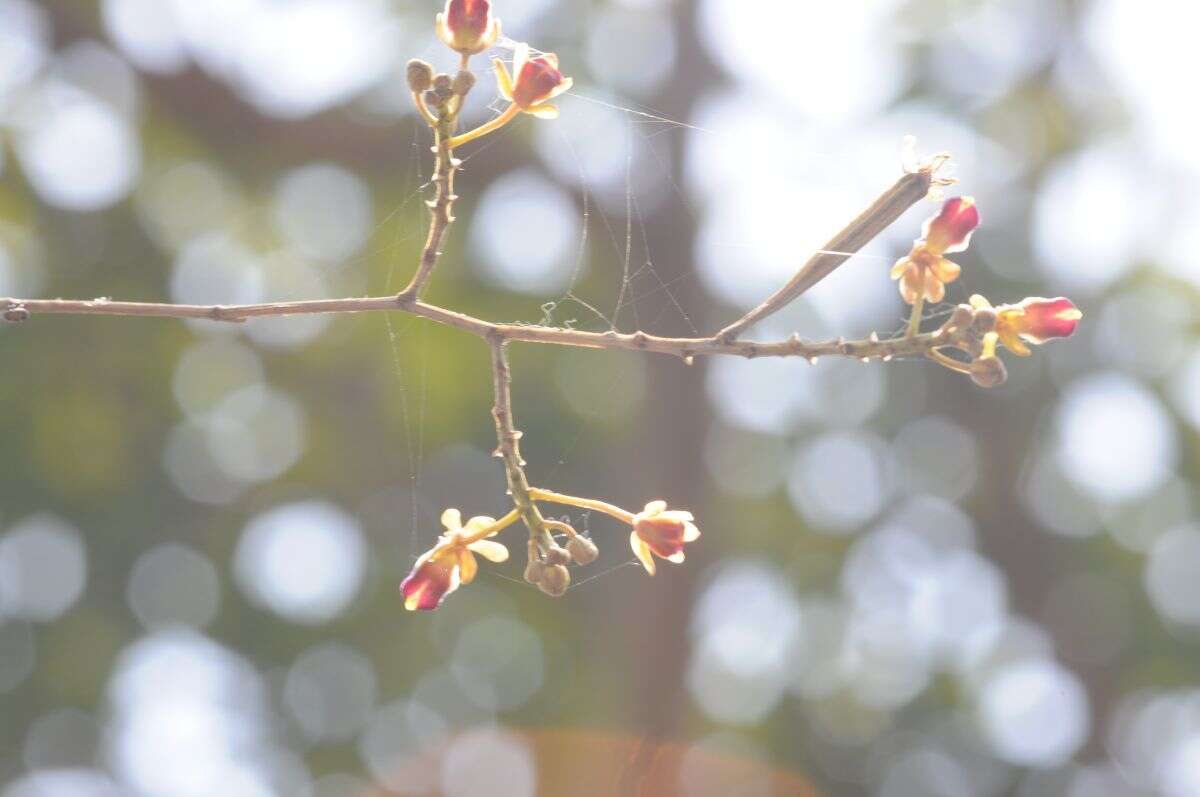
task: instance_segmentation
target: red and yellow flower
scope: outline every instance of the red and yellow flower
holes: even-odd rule
[[[700,532],[693,522],[694,518],[690,512],[666,509],[666,502],[661,500],[648,503],[642,511],[632,517],[633,530],[630,537],[631,548],[648,573],[654,575],[656,571],[654,555],[674,563],[682,563],[685,559],[684,545],[699,538]]]
[[[922,237],[916,240],[910,253],[897,261],[891,270],[891,278],[898,281],[899,292],[907,303],[915,304],[919,301],[940,302],[945,296],[945,284],[956,280],[961,272],[961,267],[943,255],[967,250],[972,233],[979,225],[980,215],[972,197],[954,197],[946,201],[938,214],[927,220],[923,226]]]
[[[573,87],[573,79],[562,74],[558,67],[558,57],[553,53],[546,53],[531,57],[529,45],[523,43],[517,46],[514,56],[513,72],[511,76],[503,60],[497,59],[493,61],[500,94],[520,110],[540,118],[557,118],[558,108],[549,101]]]
[[[1072,335],[1082,317],[1082,313],[1069,298],[1061,297],[1053,298],[1029,297],[1016,304],[1002,305],[992,308],[987,299],[978,295],[970,297],[970,305],[976,309],[994,309],[996,316],[995,333],[1002,344],[1019,356],[1029,356],[1031,352],[1026,343],[1039,345],[1056,338],[1064,338]]]
[[[489,0],[447,0],[445,10],[436,16],[436,29],[438,37],[449,47],[464,55],[475,55],[493,46],[500,34],[500,23],[498,19],[493,18]]]
[[[410,573],[399,586],[407,610],[432,610],[437,608],[445,598],[462,584],[471,583],[477,572],[476,554],[496,563],[508,560],[508,550],[502,543],[488,540],[518,517],[515,511],[499,521],[487,516],[474,516],[463,526],[459,510],[450,507],[443,514],[441,520],[446,530],[434,547],[419,557]]]

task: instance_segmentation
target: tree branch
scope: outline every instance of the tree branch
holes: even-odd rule
[[[460,161],[453,156],[450,144],[457,115],[443,112],[433,127],[435,138],[435,170],[432,178],[436,188],[435,198],[428,203],[432,215],[426,242],[423,248],[417,271],[399,296],[406,299],[418,300],[430,280],[440,254],[440,249],[447,231],[454,220],[453,203],[457,198],[454,193],[454,176]],[[425,107],[418,94],[417,95],[418,107]]]
[[[346,314],[387,311],[407,313],[453,327],[490,341],[536,343],[599,349],[621,349],[672,355],[687,360],[696,356],[727,355],[747,357],[800,357],[810,359],[825,356],[842,356],[864,359],[921,356],[936,346],[947,345],[933,333],[904,338],[848,340],[840,338],[815,342],[803,341],[797,336],[772,342],[724,341],[715,336],[686,338],[660,336],[644,333],[595,332],[546,326],[491,322],[434,305],[394,296],[387,296],[240,305],[192,305],[111,301],[106,299],[84,300],[0,298],[0,314],[13,321],[40,314],[187,318],[236,323],[252,318],[320,314]]]
[[[497,434],[498,444],[495,454],[503,460],[510,496],[532,536],[544,541],[549,534],[545,521],[531,496],[531,491],[524,469],[525,463],[520,454],[519,442],[522,434],[515,428],[511,395],[511,376],[504,338],[493,337],[488,341],[491,347],[494,394],[495,400],[492,412]]]

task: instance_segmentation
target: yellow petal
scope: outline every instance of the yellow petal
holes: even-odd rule
[[[636,532],[632,532],[630,536],[630,541],[633,552],[649,574],[652,576],[656,573],[656,568],[652,553],[647,545],[637,536]]]
[[[983,296],[978,294],[974,294],[969,298],[968,302],[971,307],[977,310],[986,309],[991,309],[992,307],[991,303]]]
[[[544,103],[539,105],[534,106],[524,109],[524,112],[540,119],[556,119],[559,115],[559,111],[556,105],[548,103]]]
[[[930,267],[933,274],[940,280],[945,283],[953,282],[961,273],[961,268],[957,263],[945,258],[935,258]]]
[[[461,582],[464,584],[468,584],[472,582],[477,572],[477,562],[475,558],[469,550],[463,549],[459,555],[459,566]]]
[[[552,99],[570,90],[573,86],[573,78],[565,77],[550,93],[547,97],[547,100]]]
[[[448,508],[442,513],[441,520],[442,525],[448,530],[454,531],[461,528],[461,514],[459,510],[455,508]]]
[[[899,292],[906,303],[911,305],[916,303],[922,292],[922,283],[920,269],[909,269],[903,273],[898,283]]]
[[[906,256],[897,260],[890,270],[890,278],[893,280],[900,279],[908,270],[912,264],[910,259]]]
[[[506,66],[502,60],[498,58],[493,58],[493,67],[496,75],[499,94],[506,100],[511,102],[514,88],[512,78]]]
[[[1016,332],[1006,325],[998,324],[995,332],[1003,344],[1016,355],[1021,356],[1030,356],[1032,352]]]
[[[435,28],[437,37],[446,45],[453,48],[454,44],[454,38],[453,33],[449,30],[444,13],[439,12],[435,18]]]
[[[945,296],[945,284],[931,271],[926,271],[924,282],[924,292],[926,300],[932,303],[941,302]]]
[[[469,519],[465,525],[464,530],[468,532],[475,532],[486,528],[489,526],[495,525],[496,521],[494,518],[487,516],[476,516]]]
[[[497,563],[503,562],[507,560],[509,556],[509,550],[501,543],[489,540],[479,540],[467,546],[469,550],[477,553],[492,562]]]
[[[666,509],[667,503],[662,500],[657,500],[647,503],[644,508],[643,514],[648,515],[656,515]]]
[[[493,18],[491,25],[481,41],[482,50],[490,49],[495,43],[501,34],[501,24],[499,18]]]

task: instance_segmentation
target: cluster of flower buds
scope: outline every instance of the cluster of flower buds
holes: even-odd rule
[[[420,59],[413,59],[408,62],[406,73],[408,85],[418,107],[432,125],[439,119],[455,117],[461,108],[463,99],[475,85],[475,75],[467,69],[461,69],[453,75],[445,73],[436,73],[430,64]]]
[[[996,349],[1000,343],[1019,356],[1030,356],[1029,344],[1041,345],[1054,339],[1068,337],[1074,333],[1082,314],[1070,299],[1063,297],[1051,298],[1029,297],[1016,304],[994,306],[982,295],[972,295],[967,304],[959,304],[945,323],[935,334],[947,340],[944,348],[954,348],[967,354],[971,360],[965,362],[945,356],[936,350],[930,353],[933,359],[949,368],[965,373],[980,387],[997,387],[1007,379],[1007,370]]]
[[[549,521],[547,525],[553,530],[566,535],[566,545],[560,545],[553,535],[531,539],[528,545],[528,562],[524,572],[525,581],[535,586],[548,595],[558,597],[564,594],[570,585],[571,578],[568,566],[574,564],[583,566],[593,563],[599,556],[598,546],[589,538],[579,534],[569,524],[559,521]]]
[[[453,121],[462,107],[462,98],[474,87],[475,77],[467,67],[468,58],[492,47],[500,39],[500,21],[493,17],[491,3],[486,0],[447,0],[445,10],[436,16],[436,34],[448,46],[462,56],[462,66],[456,75],[435,74],[429,64],[418,59],[409,62],[407,76],[415,103],[427,122],[435,126],[439,120]],[[509,104],[505,112],[474,129],[453,137],[448,143],[453,148],[499,129],[522,113],[545,119],[556,118],[559,109],[550,101],[572,88],[573,81],[559,70],[557,55],[550,53],[535,53],[528,44],[520,43],[515,46],[513,71],[499,58],[493,60],[499,93]]]
[[[929,352],[929,357],[944,366],[966,374],[980,387],[996,387],[1007,379],[1007,369],[997,354],[997,345],[1002,344],[1020,357],[1032,354],[1027,344],[1039,344],[1072,335],[1083,313],[1067,298],[1029,297],[1016,304],[993,306],[984,296],[972,295],[967,304],[959,304],[935,336],[944,341]],[[910,327],[910,334],[915,334],[921,304],[926,301],[939,302],[945,297],[945,284],[958,278],[962,268],[944,255],[966,250],[972,234],[979,225],[980,215],[975,201],[969,197],[954,197],[945,201],[939,212],[924,223],[922,237],[916,240],[910,253],[896,262],[891,272],[905,301],[914,306],[914,322]],[[967,362],[942,354],[942,348],[952,348],[968,354]]]

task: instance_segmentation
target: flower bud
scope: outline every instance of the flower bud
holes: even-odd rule
[[[948,320],[943,325],[942,329],[949,333],[961,330],[971,324],[975,315],[973,309],[966,305],[958,304],[955,308]]]
[[[573,79],[563,75],[559,69],[557,56],[551,52],[532,56],[528,44],[520,43],[514,51],[513,74],[509,73],[507,66],[499,59],[493,59],[500,95],[522,111],[543,118],[555,118],[559,110],[549,101],[572,88]]]
[[[410,90],[416,93],[420,93],[430,88],[433,78],[433,67],[428,63],[420,59],[413,59],[408,62],[406,70],[407,79]]]
[[[546,566],[538,586],[544,593],[553,597],[559,597],[565,593],[570,584],[570,572],[564,564]]]
[[[445,99],[432,88],[425,91],[422,96],[425,103],[432,108],[442,108]]]
[[[545,565],[537,559],[531,558],[527,564],[524,573],[524,580],[529,583],[536,585],[540,583],[544,575]]]
[[[598,548],[592,540],[582,536],[576,535],[569,540],[567,544],[567,550],[576,562],[581,565],[586,565],[592,563],[598,558],[599,552]]]
[[[523,108],[530,108],[543,104],[561,92],[564,84],[567,80],[558,69],[558,60],[555,54],[548,53],[528,59],[517,67],[514,82],[513,101]]]
[[[436,16],[436,31],[438,36],[447,46],[464,55],[473,55],[492,47],[500,33],[500,25],[499,20],[492,18],[490,0],[447,0],[444,11]]]
[[[550,565],[564,565],[572,563],[572,556],[567,550],[556,544],[553,544],[547,549],[545,554],[546,562]]]
[[[443,101],[448,99],[454,95],[453,84],[453,78],[449,75],[444,73],[440,73],[434,77],[432,86],[434,91]]]
[[[473,72],[466,70],[460,70],[454,77],[452,84],[452,89],[453,93],[459,96],[464,96],[469,93],[476,83],[476,78]]]
[[[973,382],[980,387],[987,388],[997,387],[1005,382],[1007,377],[1006,367],[1000,358],[993,354],[976,358],[970,365],[970,376]]]
[[[969,197],[954,197],[945,201],[938,215],[928,220],[925,225],[923,237],[928,248],[939,255],[963,251],[968,247],[971,234],[980,224],[980,214],[973,198]]]
[[[978,307],[975,312],[974,318],[970,327],[971,332],[979,336],[985,335],[991,332],[995,329],[997,321],[997,315],[995,310],[990,307]]]

